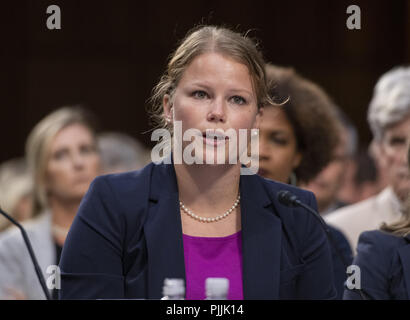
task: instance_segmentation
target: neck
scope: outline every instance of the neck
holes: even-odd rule
[[[70,200],[71,201],[66,201],[54,198],[55,197],[50,197],[49,202],[50,208],[52,215],[52,219],[53,225],[57,225],[59,227],[68,229],[71,225],[76,214],[81,200],[76,201]]]
[[[177,179],[179,194],[179,199],[188,207],[199,214],[204,214],[207,216],[218,215],[232,206],[238,195],[239,191],[240,169],[240,165],[193,165],[189,166],[184,164],[174,165]]]

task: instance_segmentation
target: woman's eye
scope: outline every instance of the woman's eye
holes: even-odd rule
[[[80,148],[80,152],[83,154],[88,154],[94,152],[94,147],[92,146],[83,146]]]
[[[197,90],[199,91],[194,91],[192,95],[194,97],[198,99],[203,99],[208,97],[208,95],[205,91]]]
[[[390,139],[389,144],[392,146],[396,146],[405,145],[406,143],[406,138],[400,137],[394,137]]]
[[[281,138],[273,136],[272,138],[271,136],[271,142],[277,144],[281,145],[285,145],[287,144],[287,140],[285,138]]]
[[[242,97],[238,96],[233,96],[232,98],[231,96],[231,101],[236,104],[242,105],[246,104],[246,100]]]
[[[54,155],[53,158],[57,160],[60,160],[67,156],[68,154],[67,150],[59,150],[61,151],[57,151]]]

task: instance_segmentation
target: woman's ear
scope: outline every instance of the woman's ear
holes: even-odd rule
[[[295,169],[300,166],[300,162],[301,163],[303,158],[303,154],[299,151],[298,151],[293,159],[293,164],[292,162],[293,169]]]
[[[254,128],[259,129],[260,127],[260,126],[262,119],[264,108],[262,107],[260,107],[257,112],[255,120]]]
[[[173,117],[172,112],[173,111],[172,108],[173,106],[171,97],[169,94],[165,94],[163,98],[163,105],[164,115],[167,123],[169,123],[171,122]]]

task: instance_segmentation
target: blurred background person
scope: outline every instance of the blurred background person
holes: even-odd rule
[[[132,137],[126,134],[118,132],[105,132],[97,135],[98,146],[100,153],[102,173],[104,174],[117,173],[136,170],[140,169],[146,165],[151,161],[149,152],[145,146]]]
[[[331,100],[320,87],[297,74],[293,69],[274,66],[268,64],[266,68],[267,78],[270,84],[269,91],[270,95],[275,102],[280,103],[286,102],[280,106],[265,106],[259,132],[260,137],[259,156],[259,174],[267,178],[284,183],[289,183],[298,186],[309,182],[332,160],[333,152],[339,141],[339,126]],[[331,245],[335,285],[337,290],[338,298],[342,298],[344,282],[346,278],[345,267],[332,246]],[[351,250],[347,241],[341,232],[331,227],[332,235],[340,252],[349,264],[352,259]]]
[[[29,219],[32,215],[32,190],[33,186],[30,173],[29,174],[26,162],[24,158],[14,158],[0,165],[0,207],[6,212],[19,222]],[[11,223],[3,217],[0,217],[0,232],[6,229]]]
[[[378,229],[383,222],[388,224],[399,219],[401,215],[402,205],[410,189],[410,180],[407,168],[407,163],[403,154],[406,150],[410,128],[410,67],[400,67],[389,71],[382,76],[376,84],[373,96],[368,109],[368,120],[374,137],[374,141],[377,145],[379,158],[382,168],[386,172],[389,185],[378,194],[368,199],[347,207],[342,208],[326,216],[327,222],[341,229],[346,235],[351,245],[355,249],[360,233],[367,230]]]
[[[26,146],[26,154],[30,170],[33,175],[34,188],[33,193],[33,219],[28,221],[24,225],[45,278],[49,276],[46,272],[48,266],[58,264],[62,248],[67,234],[82,198],[88,189],[90,183],[100,172],[100,162],[95,135],[91,118],[82,109],[66,107],[52,113],[39,122],[30,133]],[[24,243],[19,229],[13,227],[2,233],[0,239],[0,297],[4,299],[45,299],[44,294],[37,278],[29,255]],[[57,290],[53,290],[52,294],[55,298]]]
[[[361,272],[361,285],[362,289],[370,299],[393,300],[410,300],[410,192],[403,204],[403,214],[399,220],[390,224],[384,223],[379,230],[368,231],[364,232],[360,235],[357,249],[357,254],[353,263],[359,267]],[[344,294],[344,299],[362,299],[356,292],[347,289]],[[408,147],[407,156],[407,162],[410,163],[410,150]],[[406,158],[405,153],[402,153],[403,158]]]
[[[337,195],[337,199],[341,202],[347,204],[353,204],[364,200],[377,194],[386,187],[385,179],[384,178],[385,174],[381,170],[370,150],[365,148],[360,148],[353,158],[348,160],[348,165],[346,170],[344,173],[344,178],[343,183]]]
[[[346,173],[348,169],[349,163],[354,157],[357,149],[357,131],[351,122],[340,108],[335,107],[336,114],[340,124],[341,124],[338,131],[339,135],[339,142],[335,149],[334,148],[332,159],[322,171],[313,179],[308,183],[301,186],[313,192],[317,199],[319,214],[324,215],[348,204],[338,198],[339,193],[345,182],[346,177]]]

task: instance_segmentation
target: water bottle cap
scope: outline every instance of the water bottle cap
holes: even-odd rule
[[[185,284],[183,279],[167,278],[164,281],[163,291],[163,295],[165,296],[182,295],[182,297],[185,293]]]
[[[226,278],[207,278],[206,281],[206,293],[207,297],[214,296],[227,296],[229,287],[229,280]]]

